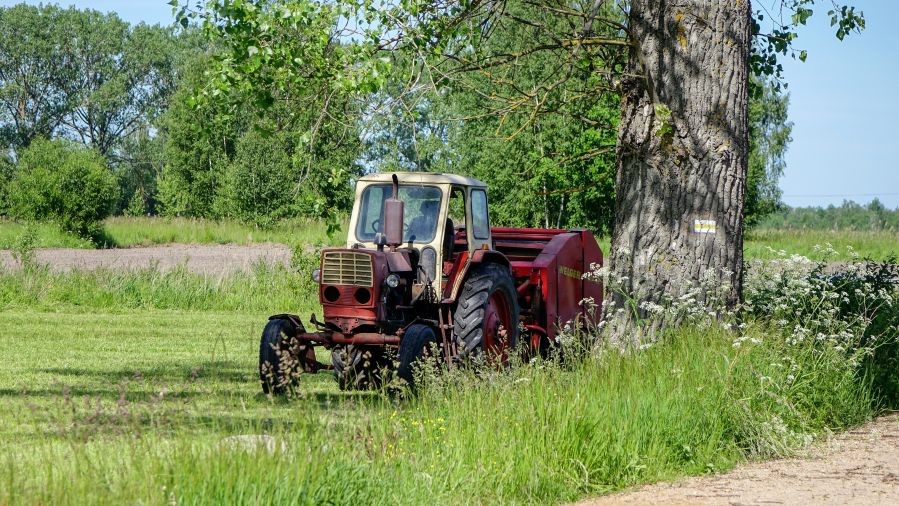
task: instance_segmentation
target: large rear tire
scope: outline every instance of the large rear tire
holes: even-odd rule
[[[473,268],[464,284],[459,297],[454,317],[454,335],[461,359],[484,357],[489,360],[504,363],[517,345],[519,330],[518,326],[519,312],[516,289],[509,268],[498,264],[489,263],[479,265]]]
[[[267,394],[281,395],[297,385],[299,376],[304,370],[304,361],[312,348],[297,339],[298,329],[293,323],[286,319],[271,319],[264,329],[260,342],[259,361],[259,373],[263,392]]]
[[[372,347],[345,345],[332,348],[332,364],[335,377],[341,390],[368,390],[380,388],[383,381],[383,375],[388,365],[383,349]]]
[[[397,370],[397,376],[407,382],[413,389],[415,385],[415,372],[417,365],[431,357],[431,351],[438,342],[438,338],[433,328],[427,325],[421,324],[413,324],[406,329],[399,347],[399,364]]]

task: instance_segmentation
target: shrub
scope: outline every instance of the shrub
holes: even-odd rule
[[[805,257],[780,252],[781,258],[764,264],[759,262],[749,269],[745,292],[747,317],[764,324],[771,330],[782,336],[791,346],[811,346],[840,353],[857,368],[858,375],[871,382],[876,401],[885,406],[895,406],[899,398],[899,272],[894,256],[881,263],[857,258],[850,262],[835,266],[824,261],[813,262]],[[828,247],[823,249],[825,256],[833,257],[837,253]]]
[[[20,219],[57,222],[63,230],[97,241],[101,237],[102,228],[100,222],[111,214],[113,207],[118,200],[118,188],[116,179],[107,166],[102,156],[95,151],[79,147],[66,141],[37,139],[20,154],[17,173],[9,185],[10,214]]]
[[[264,226],[269,225],[276,221],[296,214],[296,194],[295,185],[298,177],[287,149],[287,144],[275,136],[264,136],[255,132],[249,132],[237,142],[235,159],[228,165],[216,196],[215,207],[218,215],[235,218],[242,221]]]

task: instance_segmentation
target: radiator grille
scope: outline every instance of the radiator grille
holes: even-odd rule
[[[328,285],[347,285],[373,287],[372,258],[369,254],[341,251],[335,252],[325,252],[322,267],[322,283]]]

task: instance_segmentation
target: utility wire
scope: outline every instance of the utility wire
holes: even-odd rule
[[[867,197],[890,196],[899,196],[899,192],[895,193],[874,193],[852,194],[803,194],[781,195],[785,198],[810,198],[827,197],[831,198],[840,197],[846,198],[847,197]]]

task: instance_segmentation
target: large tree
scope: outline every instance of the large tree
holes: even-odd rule
[[[745,210],[744,214],[747,226],[755,225],[781,207],[781,193],[778,183],[786,167],[785,154],[791,141],[792,123],[788,119],[789,95],[782,91],[778,91],[773,81],[754,76],[750,84],[753,92],[750,97],[749,112],[750,148],[747,177]]]
[[[489,186],[492,222],[501,226],[586,227],[604,235],[610,233],[614,200],[614,148],[619,106],[617,93],[612,88],[589,94],[582,91],[593,88],[595,77],[590,68],[575,68],[569,77],[543,94],[540,88],[557,79],[557,66],[565,57],[563,51],[541,51],[517,58],[516,64],[475,72],[459,72],[436,89],[427,85],[410,92],[405,79],[406,62],[399,59],[387,85],[370,99],[372,113],[360,120],[371,134],[367,138],[367,165],[380,170],[429,170],[459,172],[484,180]],[[552,42],[547,33],[563,30],[564,16],[547,17],[541,6],[520,2],[506,5],[505,19],[495,24],[479,53],[527,53],[537,41]],[[540,110],[515,102],[522,94],[540,94]],[[513,19],[542,19],[548,26],[529,26]],[[398,104],[388,108],[381,104]]]
[[[52,5],[38,7],[21,4],[10,8],[0,8],[0,141],[2,149],[27,147],[34,138],[51,136],[71,108],[71,98],[65,89],[75,77],[67,55],[67,48],[71,35],[66,22],[70,13]]]
[[[226,91],[229,100],[224,102],[214,99],[221,92],[211,88],[205,75],[216,70],[215,65],[228,41],[217,36],[208,42],[191,29],[182,35],[184,42],[192,45],[193,51],[179,65],[180,78],[171,106],[161,117],[158,125],[164,144],[164,167],[159,174],[159,211],[163,214],[239,219],[263,225],[289,216],[332,217],[347,210],[351,202],[352,188],[348,181],[362,172],[356,162],[360,152],[360,140],[352,122],[345,121],[344,117],[352,117],[345,94],[335,90],[327,95],[318,95],[316,85],[310,81],[273,90],[255,91],[231,88]],[[304,27],[276,35],[289,39],[302,36]],[[273,71],[269,68],[257,68],[258,76]]]
[[[627,76],[622,85],[622,115],[617,147],[616,218],[609,258],[612,275],[617,276],[618,290],[615,294],[621,308],[625,297],[656,303],[665,296],[676,298],[703,282],[726,287],[725,297],[732,305],[739,300],[742,277],[743,214],[746,172],[749,148],[747,112],[751,34],[749,2],[702,2],[694,0],[661,2],[631,1],[628,32],[632,42]]]
[[[114,14],[104,14],[94,10],[62,9],[53,5],[32,6],[22,4],[9,8],[0,8],[0,133],[5,147],[15,149],[26,146],[36,137],[64,136],[83,143],[110,157],[128,136],[146,128],[165,106],[173,79],[174,46],[171,30],[142,24],[132,27]]]
[[[63,119],[61,133],[96,149],[107,157],[111,157],[127,138],[145,128],[165,109],[174,84],[175,41],[170,29],[142,24],[133,27],[113,14],[106,14],[90,10],[70,10],[67,27],[75,35],[67,47],[67,58],[74,77],[66,86],[70,107]]]

